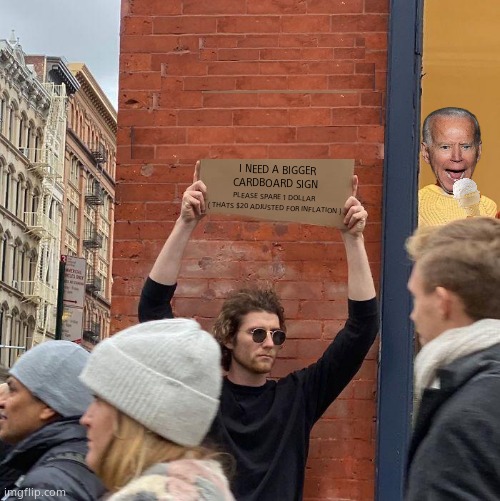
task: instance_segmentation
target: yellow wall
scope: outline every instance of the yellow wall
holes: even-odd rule
[[[483,146],[483,153],[474,175],[480,193],[492,198],[500,207],[500,0],[424,0],[424,35],[422,97],[422,121],[427,114],[435,109],[447,106],[457,106],[467,108],[477,116],[481,127]],[[421,161],[420,187],[435,182],[429,166]]]

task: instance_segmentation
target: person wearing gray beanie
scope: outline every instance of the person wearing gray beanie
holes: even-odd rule
[[[87,447],[85,430],[78,420],[92,400],[91,394],[78,378],[89,357],[89,353],[71,341],[51,341],[40,344],[24,353],[9,371],[8,390],[0,399],[0,439],[13,446],[0,463],[0,492],[5,493],[1,500],[35,499],[37,491],[48,490],[55,492],[54,500],[94,501],[104,494],[104,486],[85,463]]]
[[[222,379],[220,366],[221,354],[218,343],[193,320],[179,318],[148,322],[130,327],[101,342],[93,351],[79,379],[96,395],[94,400],[80,421],[87,429],[89,448],[86,460],[112,494],[108,501],[143,499],[182,499],[233,500],[225,475],[216,454],[200,445],[204,439],[218,410]]]
[[[82,416],[92,399],[91,394],[79,379],[79,375],[83,369],[88,359],[89,353],[78,345],[69,341],[43,342],[25,353],[15,364],[8,373],[19,381],[36,397],[46,404],[63,417],[76,416]]]

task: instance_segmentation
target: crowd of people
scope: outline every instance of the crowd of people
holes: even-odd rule
[[[226,298],[210,335],[193,319],[174,318],[171,305],[183,257],[195,227],[204,216],[207,192],[196,165],[194,182],[184,193],[179,217],[144,284],[139,303],[139,323],[99,343],[91,353],[69,341],[47,341],[27,351],[14,364],[0,388],[0,494],[2,500],[25,499],[139,501],[207,500],[212,501],[290,501],[302,499],[311,428],[357,373],[379,330],[378,302],[363,239],[368,213],[357,198],[357,176],[353,177],[352,195],[345,201],[342,235],[348,270],[347,290],[348,310],[346,323],[317,361],[276,381],[269,376],[287,336],[285,309],[274,289],[251,287],[235,291]],[[436,185],[421,192],[422,207],[428,212],[428,197],[441,197],[432,218],[422,213],[420,228],[408,239],[407,250],[414,264],[408,287],[414,302],[412,316],[422,347],[415,360],[414,429],[408,461],[405,500],[497,500],[500,492],[500,407],[495,403],[496,388],[500,389],[500,306],[497,294],[500,284],[500,226],[494,202],[484,197],[479,218],[457,217],[449,199],[454,180],[472,176],[482,148],[478,120],[467,110],[448,108],[431,113],[424,123],[422,153],[436,175]]]

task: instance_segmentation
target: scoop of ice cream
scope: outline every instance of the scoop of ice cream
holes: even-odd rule
[[[458,180],[454,183],[453,188],[453,192],[454,198],[459,199],[471,193],[477,192],[477,185],[472,179],[466,178]]]
[[[471,179],[465,178],[455,182],[453,188],[454,197],[457,201],[461,208],[465,210],[467,217],[475,217],[480,215],[480,211],[479,207],[480,201],[480,195],[475,182]]]

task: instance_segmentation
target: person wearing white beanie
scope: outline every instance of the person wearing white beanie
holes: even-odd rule
[[[80,379],[96,396],[80,421],[87,429],[89,451],[86,458],[87,464],[101,479],[111,494],[110,501],[147,499],[153,501],[157,499],[182,501],[201,499],[213,501],[229,501],[233,500],[222,466],[214,452],[200,445],[204,439],[217,412],[222,381],[220,365],[221,353],[218,343],[193,320],[183,319],[170,319],[149,322],[133,326],[101,342],[93,351]]]

